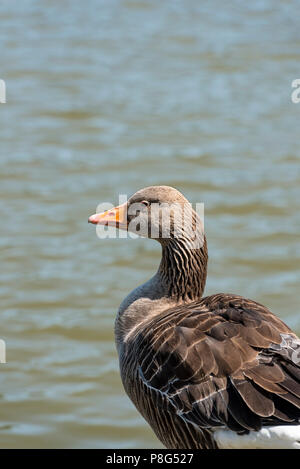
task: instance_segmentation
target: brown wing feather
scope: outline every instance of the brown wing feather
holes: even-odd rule
[[[285,324],[262,305],[235,295],[220,294],[207,297],[196,303],[170,309],[151,323],[139,335],[134,342],[135,350],[143,383],[148,385],[152,393],[160,393],[160,399],[156,399],[164,408],[203,428],[208,428],[224,425],[238,432],[250,430],[258,430],[262,425],[284,423],[299,423],[300,415],[300,406],[299,361],[295,357],[299,356],[300,344],[299,340]]]

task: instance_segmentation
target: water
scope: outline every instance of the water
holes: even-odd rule
[[[149,240],[99,240],[87,219],[102,201],[118,203],[118,193],[130,195],[145,185],[160,184],[176,186],[193,202],[204,202],[210,260],[206,294],[231,291],[264,303],[299,332],[299,224],[300,170],[299,127],[300,106],[291,102],[291,81],[299,77],[300,43],[299,22],[294,2],[255,1],[251,2],[187,2],[113,1],[3,0],[0,5],[1,78],[7,82],[7,104],[0,104],[0,163],[1,269],[0,273],[1,335],[7,345],[7,364],[0,365],[0,446],[8,448],[92,448],[159,448],[160,444],[125,395],[120,381],[113,335],[114,318],[119,304],[128,292],[154,274],[160,257],[159,245]]]

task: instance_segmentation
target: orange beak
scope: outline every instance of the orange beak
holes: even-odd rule
[[[98,224],[106,226],[112,226],[121,229],[127,230],[128,225],[127,218],[127,202],[121,205],[101,213],[97,213],[89,217],[88,221],[89,223]]]

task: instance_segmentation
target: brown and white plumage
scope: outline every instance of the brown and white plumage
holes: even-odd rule
[[[204,298],[187,306],[176,307],[164,312],[160,317],[156,317],[126,344],[137,359],[139,385],[142,395],[134,401],[140,411],[140,398],[146,412],[142,412],[148,421],[155,419],[154,415],[158,410],[167,411],[170,416],[176,414],[186,425],[186,448],[207,447],[207,435],[202,442],[201,432],[196,437],[194,426],[211,431],[218,427],[225,427],[239,433],[251,430],[258,430],[265,425],[273,425],[298,423],[300,416],[299,382],[300,370],[293,360],[293,356],[300,352],[300,343],[289,328],[264,307],[252,301],[233,295],[220,294]],[[182,440],[174,424],[174,431],[171,436],[168,432],[158,436],[169,447],[180,447]],[[215,445],[213,441],[209,441],[208,447]]]
[[[167,448],[269,447],[272,441],[276,447],[300,447],[300,342],[296,335],[278,318],[265,307],[257,302],[232,294],[219,294],[202,298],[206,275],[207,253],[205,237],[200,248],[192,250],[188,248],[189,240],[184,237],[158,240],[162,245],[162,260],[157,273],[150,281],[133,291],[122,303],[116,322],[116,338],[120,361],[121,375],[126,392],[162,442]],[[163,202],[173,200],[186,204],[186,200],[177,190],[163,186],[147,188],[135,194],[128,202],[128,207],[133,202],[146,200],[149,207],[154,199]],[[105,216],[100,221],[107,225]],[[90,221],[100,222],[99,217]]]

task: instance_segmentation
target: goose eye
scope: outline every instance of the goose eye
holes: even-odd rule
[[[151,204],[147,201],[145,200],[140,203],[147,207]]]

